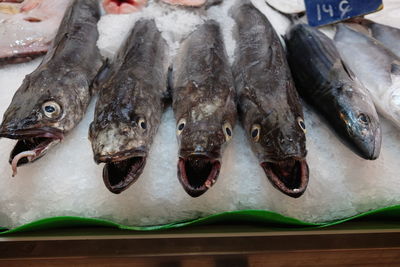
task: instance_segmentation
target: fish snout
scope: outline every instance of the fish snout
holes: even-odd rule
[[[182,137],[180,146],[181,148],[180,150],[185,153],[212,153],[215,157],[219,157],[220,151],[222,146],[225,142],[225,138],[221,130],[221,133],[217,132],[203,131],[197,131]]]
[[[276,140],[277,144],[276,148],[277,147],[278,147],[280,152],[283,157],[289,155],[295,155],[299,157],[305,157],[306,153],[305,142],[299,142],[295,137],[291,136],[287,135],[289,136],[281,136]]]
[[[371,134],[364,139],[360,140],[358,145],[357,146],[359,150],[359,156],[360,156],[365,159],[370,160],[374,160],[378,158],[380,154],[382,137],[381,134],[381,128],[377,126],[377,129]]]

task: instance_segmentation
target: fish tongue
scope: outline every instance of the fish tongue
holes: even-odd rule
[[[17,167],[24,164],[31,162],[35,160],[39,157],[43,155],[43,151],[55,140],[48,138],[32,138],[26,139],[19,140],[14,148],[11,153],[10,158],[10,163],[12,167],[13,173],[13,178],[17,173]]]
[[[27,163],[32,161],[37,155],[35,151],[25,151],[18,154],[13,158],[11,163],[13,172],[12,176],[15,177],[17,173],[17,171],[18,163],[21,161],[19,160],[24,160],[23,164],[24,163]]]

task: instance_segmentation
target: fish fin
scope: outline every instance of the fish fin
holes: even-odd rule
[[[92,90],[96,91],[109,77],[111,73],[111,64],[109,59],[108,58],[104,60],[103,63],[98,72],[92,83]]]
[[[343,67],[343,68],[348,75],[352,80],[355,80],[355,75],[352,71],[343,61],[344,60],[340,60]]]
[[[391,65],[391,74],[393,75],[397,75],[395,76],[399,75],[400,77],[400,62],[398,61],[394,61]]]

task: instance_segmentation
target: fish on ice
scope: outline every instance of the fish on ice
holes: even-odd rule
[[[92,144],[94,158],[97,163],[105,163],[103,170],[103,179],[106,186],[111,192],[118,194],[125,190],[137,180],[144,169],[151,145],[160,124],[167,98],[168,46],[153,20],[140,19],[135,25],[119,51],[111,67],[109,76],[101,87],[99,98],[96,104],[94,120],[91,124],[89,132],[89,138]]]
[[[44,156],[49,149],[61,141],[67,133],[75,127],[84,115],[92,95],[91,86],[102,64],[102,58],[96,43],[98,38],[97,23],[100,17],[99,5],[97,0],[75,0],[67,10],[57,34],[48,52],[37,69],[25,77],[24,81],[15,94],[11,103],[5,113],[0,128],[0,137],[4,137],[18,140],[10,156],[10,161],[15,176],[18,166],[37,160]]]
[[[236,120],[236,109],[233,79],[219,24],[215,21],[208,20],[191,33],[183,42],[173,65],[172,80],[172,104],[177,124],[176,131],[179,145],[178,178],[184,189],[190,196],[197,197],[203,194],[216,183],[221,167],[221,160],[225,146],[232,138],[233,130]]]
[[[380,123],[371,95],[359,80],[359,75],[353,73],[343,61],[336,48],[334,42],[320,31],[305,24],[296,24],[290,30],[286,37],[289,63],[300,95],[324,117],[328,123],[346,145],[362,158],[373,160],[379,157],[382,137]],[[373,72],[369,72],[369,76],[374,76]],[[353,49],[360,49],[357,45]]]

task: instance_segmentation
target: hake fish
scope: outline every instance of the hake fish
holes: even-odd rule
[[[4,3],[0,4],[0,65],[15,63],[25,62],[42,55],[46,53],[57,31],[66,9],[71,1],[69,0],[27,0],[20,4],[6,4]]]
[[[232,75],[219,25],[214,20],[208,20],[188,36],[182,43],[175,63],[173,67],[172,90],[173,108],[177,124],[176,132],[179,144],[178,178],[184,189],[190,196],[197,197],[206,192],[217,180],[221,166],[221,159],[225,144],[232,138],[236,117],[235,94]]]
[[[357,154],[363,158],[373,160],[379,156],[381,144],[381,131],[379,119],[369,92],[360,82],[352,72],[343,62],[332,40],[316,29],[304,24],[297,24],[292,27],[287,36],[288,59],[298,89],[301,96],[321,114],[346,144]],[[357,45],[353,49],[360,49]],[[369,75],[374,76],[370,71]]]
[[[38,68],[33,72],[25,77],[23,83],[14,96],[10,105],[6,111],[0,129],[0,137],[4,137],[19,140],[10,155],[10,161],[15,176],[18,166],[39,159],[53,146],[61,141],[65,135],[73,129],[82,118],[88,106],[92,94],[91,86],[102,64],[102,59],[96,44],[98,38],[97,23],[100,17],[99,5],[97,0],[75,0],[66,12],[58,32],[49,51]]]
[[[299,197],[305,192],[309,179],[309,171],[306,159],[306,131],[301,103],[293,81],[287,61],[285,52],[276,33],[266,17],[249,3],[241,1],[239,5],[232,7],[231,14],[236,23],[236,28],[235,32],[238,45],[235,52],[235,60],[233,66],[233,70],[238,98],[238,106],[239,116],[253,150],[257,157],[266,175],[273,186],[285,194],[292,197]]]
[[[138,20],[123,46],[120,49],[111,69],[111,73],[101,89],[95,112],[95,118],[90,127],[89,136],[92,143],[94,158],[97,163],[105,163],[103,171],[103,179],[106,186],[111,192],[118,194],[125,190],[136,181],[144,169],[149,150],[160,123],[167,95],[168,51],[168,47],[154,21],[154,20]]]
[[[378,41],[357,31],[352,29],[344,24],[338,24],[337,31],[335,37],[335,43],[343,59],[350,67],[363,84],[370,92],[373,98],[376,107],[380,114],[390,120],[398,127],[400,127],[400,58],[386,48]]]

